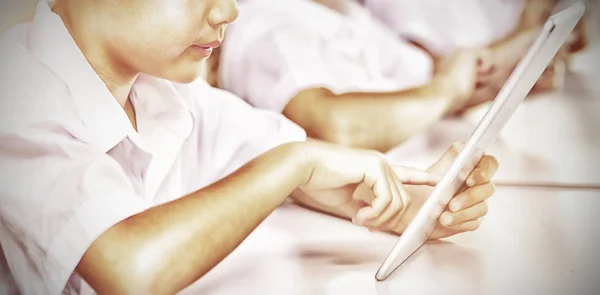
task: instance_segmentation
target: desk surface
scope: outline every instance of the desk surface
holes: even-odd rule
[[[600,190],[527,189],[499,187],[497,193],[490,201],[490,211],[481,228],[477,231],[426,244],[385,282],[375,282],[374,274],[397,240],[395,236],[370,232],[351,223],[290,205],[283,206],[275,212],[233,253],[202,279],[188,289],[193,294],[324,294],[378,294],[600,294]],[[595,46],[573,61],[573,71],[567,77],[563,91],[529,100],[519,109],[504,130],[500,143],[494,150],[502,162],[497,179],[501,182],[557,182],[573,184],[600,183],[600,98],[599,69],[597,59],[600,54],[600,42],[594,41]],[[406,163],[425,167],[440,155],[450,142],[466,140],[483,111],[477,111],[460,121],[446,121],[391,154]],[[594,18],[593,23],[600,22],[600,18]]]
[[[521,184],[552,183],[575,185],[586,185],[591,184],[600,187],[600,133],[600,64],[600,5],[595,5],[588,10],[589,15],[587,28],[590,43],[587,49],[574,57],[570,66],[571,70],[565,78],[564,88],[557,92],[533,97],[522,104],[505,127],[495,146],[489,151],[500,159],[500,168],[495,180],[500,183],[517,183]],[[416,136],[405,144],[391,151],[389,156],[407,165],[425,168],[435,161],[451,143],[468,139],[476,124],[488,109],[484,106],[462,118],[454,120],[444,120],[423,134]]]
[[[600,191],[584,190],[515,189],[501,188],[490,203],[490,212],[479,230],[427,244],[384,282],[375,282],[375,272],[396,241],[396,236],[371,232],[345,221],[289,205],[283,206],[267,219],[234,253],[188,290],[195,294],[392,294],[600,294],[600,226]]]
[[[488,152],[497,156],[500,161],[500,168],[495,178],[497,182],[508,183],[558,183],[582,185],[592,184],[600,188],[600,120],[600,64],[597,59],[600,55],[600,41],[586,51],[572,62],[572,71],[566,75],[564,87],[558,92],[530,97],[520,106],[507,124],[493,147]],[[486,105],[461,118],[444,120],[433,126],[429,131],[417,136],[390,152],[389,156],[404,164],[421,168],[426,168],[438,158],[452,142],[467,141],[477,123],[487,110]]]

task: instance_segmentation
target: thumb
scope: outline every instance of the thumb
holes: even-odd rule
[[[398,178],[403,184],[414,185],[425,185],[434,186],[441,180],[442,176],[436,173],[427,172],[422,170],[410,167],[400,166],[391,166],[394,172]]]

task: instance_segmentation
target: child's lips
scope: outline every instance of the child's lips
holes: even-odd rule
[[[191,48],[195,51],[199,53],[203,56],[207,56],[206,57],[210,56],[213,50],[213,47],[203,47],[195,45],[192,45]]]
[[[202,57],[206,57],[210,56],[214,49],[215,48],[219,47],[221,45],[221,41],[218,40],[207,43],[201,44],[195,44],[189,47],[192,48],[195,52],[199,52]]]
[[[196,44],[192,45],[195,46],[205,48],[214,48],[212,49],[219,47],[221,45],[221,41],[217,40],[211,42],[202,44]]]

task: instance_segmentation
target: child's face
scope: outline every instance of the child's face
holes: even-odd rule
[[[238,10],[236,0],[103,0],[87,2],[94,4],[94,13],[89,14],[97,18],[100,27],[95,29],[100,31],[111,58],[125,69],[183,83],[195,80],[201,73],[202,63],[211,53],[210,47],[217,47],[223,39],[226,26],[237,18]]]

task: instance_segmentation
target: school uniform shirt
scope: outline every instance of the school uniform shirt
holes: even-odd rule
[[[371,17],[358,2],[340,0],[335,10],[309,0],[238,0],[240,14],[237,20],[229,25],[221,51],[219,70],[219,86],[243,98],[253,106],[280,112],[299,91],[323,86],[335,93],[356,92],[379,92],[396,91],[425,84],[432,78],[432,61],[428,55],[416,47],[401,40],[384,26]]]
[[[524,0],[417,0],[361,0],[364,6],[374,16],[400,37],[409,39],[419,42],[430,51],[437,55],[447,55],[458,48],[465,47],[480,47],[488,45],[494,41],[510,33],[516,26],[520,18],[524,5]]]
[[[306,135],[302,129],[276,113],[255,109],[228,92],[211,88],[202,80],[183,85],[143,75],[136,81],[132,91],[132,101],[136,110],[138,131],[134,130],[126,114],[88,63],[59,17],[51,11],[47,3],[40,1],[33,22],[14,27],[0,38],[0,53],[2,68],[0,78],[0,246],[0,273],[10,273],[3,283],[14,282],[22,294],[92,294],[92,290],[74,271],[87,248],[105,231],[119,222],[146,209],[191,193],[229,174],[254,157],[284,142],[305,140]]]

